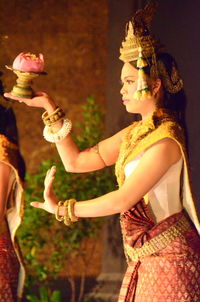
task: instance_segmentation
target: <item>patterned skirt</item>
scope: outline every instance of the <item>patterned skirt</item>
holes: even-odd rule
[[[166,247],[159,250],[154,254],[145,256],[135,261],[129,260],[129,264],[121,288],[118,302],[200,302],[200,238],[193,224],[190,221],[190,226],[186,232],[180,236],[178,236],[169,244]],[[148,219],[147,211],[142,211],[144,207],[139,207],[134,211],[125,214],[122,225],[125,236],[125,243],[129,242],[134,249],[134,247],[141,248],[146,241],[154,238],[174,225],[185,213],[183,212],[173,215],[164,220],[156,225],[153,225],[152,220]],[[130,235],[135,234],[134,229],[139,229],[136,237]],[[127,224],[132,218],[132,224]]]
[[[0,302],[16,302],[17,300],[17,292],[18,280],[20,265],[16,254],[14,250],[8,229],[5,233],[5,227],[4,230],[2,234],[0,234]]]

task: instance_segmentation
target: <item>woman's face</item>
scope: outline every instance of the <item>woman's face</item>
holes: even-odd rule
[[[121,88],[120,92],[122,96],[123,103],[125,106],[127,111],[131,113],[138,113],[142,115],[145,115],[149,113],[154,111],[156,107],[155,98],[150,98],[143,100],[138,100],[134,98],[134,94],[137,89],[138,71],[137,69],[133,67],[130,63],[124,63],[121,73],[122,88]]]

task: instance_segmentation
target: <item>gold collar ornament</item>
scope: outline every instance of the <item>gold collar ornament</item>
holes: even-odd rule
[[[151,97],[151,91],[148,85],[147,81],[147,77],[144,71],[144,67],[150,66],[150,74],[152,78],[156,78],[160,77],[164,86],[169,93],[176,93],[183,88],[183,82],[179,75],[178,71],[175,64],[172,69],[171,74],[168,73],[164,64],[161,60],[157,60],[157,55],[163,47],[159,40],[155,39],[155,37],[151,34],[150,29],[152,21],[158,6],[158,2],[153,1],[144,7],[146,8],[138,10],[135,14],[132,19],[126,26],[126,34],[125,41],[122,42],[122,46],[120,49],[120,55],[119,59],[126,63],[137,61],[138,75],[138,82],[137,89],[134,96],[137,100],[142,100]]]

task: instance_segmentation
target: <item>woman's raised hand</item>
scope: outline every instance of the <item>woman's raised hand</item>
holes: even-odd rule
[[[4,96],[7,98],[18,101],[21,103],[23,102],[24,103],[29,106],[43,108],[48,111],[53,110],[55,110],[56,106],[54,103],[54,101],[46,93],[41,91],[37,91],[36,93],[35,91],[35,96],[32,98],[31,99],[14,96],[10,93],[4,93]]]
[[[56,171],[56,167],[54,165],[52,168],[48,170],[44,181],[44,191],[43,196],[45,201],[43,203],[37,202],[31,202],[31,205],[34,207],[42,209],[50,213],[55,214],[57,208],[58,202],[59,201],[53,190],[53,187],[52,187],[55,176]]]

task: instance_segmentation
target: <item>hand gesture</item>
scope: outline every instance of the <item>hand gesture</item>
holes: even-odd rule
[[[58,201],[59,201],[53,190],[53,187],[52,187],[55,176],[56,171],[56,167],[54,165],[52,168],[48,170],[44,181],[44,191],[43,196],[45,201],[43,203],[37,202],[31,202],[31,205],[34,207],[42,209],[50,213],[55,214],[57,207]]]
[[[4,93],[4,96],[7,98],[18,101],[21,103],[23,102],[24,103],[28,106],[35,107],[43,108],[48,111],[50,109],[55,110],[56,106],[54,103],[54,101],[46,93],[41,91],[37,91],[36,93],[35,91],[35,96],[32,98],[31,99],[14,96],[10,93]]]

